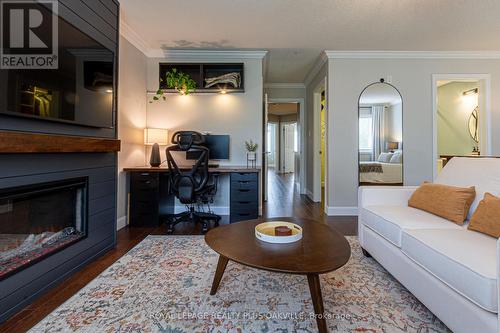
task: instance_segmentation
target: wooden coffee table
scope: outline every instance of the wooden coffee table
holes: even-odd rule
[[[319,275],[336,270],[346,264],[350,257],[350,247],[346,238],[326,225],[312,220],[304,219],[283,218],[274,220],[285,220],[303,226],[303,238],[297,242],[286,244],[271,244],[256,239],[254,229],[256,225],[263,222],[262,220],[245,221],[218,227],[210,230],[205,236],[206,243],[220,255],[217,266],[210,294],[214,295],[218,288],[228,261],[231,260],[244,265],[264,270],[283,273],[307,275],[307,277],[319,332],[327,332]]]

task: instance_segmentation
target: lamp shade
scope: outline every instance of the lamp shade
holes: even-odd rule
[[[168,130],[166,129],[152,128],[145,128],[144,131],[144,144],[147,145],[152,145],[156,143],[159,145],[168,145]]]
[[[399,148],[399,144],[398,142],[394,142],[388,141],[386,145],[387,145],[387,149],[390,150],[395,150]]]

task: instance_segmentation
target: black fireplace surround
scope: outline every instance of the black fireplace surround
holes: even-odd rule
[[[53,254],[87,237],[88,189],[88,177],[78,178],[4,189],[0,190],[0,281]]]
[[[0,324],[50,289],[57,286],[85,265],[116,246],[117,152],[94,153],[88,152],[43,153],[8,153],[0,150],[0,266]],[[114,0],[85,1],[79,0],[58,0],[59,16],[113,52],[114,58],[113,117],[116,121],[118,42],[119,2]],[[111,139],[117,139],[117,126],[101,128],[8,115],[0,113],[0,132],[12,131]],[[7,98],[0,95],[0,108]],[[5,71],[0,70],[0,76],[5,75]]]

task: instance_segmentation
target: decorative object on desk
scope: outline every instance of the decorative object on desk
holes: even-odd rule
[[[190,75],[177,70],[175,67],[171,70],[166,72],[164,79],[160,77],[160,83],[165,81],[167,88],[176,90],[182,95],[187,95],[194,91],[197,85]],[[153,97],[153,101],[157,101],[161,99],[166,100],[165,93],[163,89],[159,88]],[[152,103],[152,101],[149,102]]]
[[[232,85],[233,88],[240,88],[241,84],[241,78],[240,73],[234,72],[230,73],[229,73],[215,77],[207,78],[205,80],[205,88],[209,88],[216,85],[223,84],[227,84]]]
[[[245,146],[247,150],[247,167],[249,167],[249,163],[251,167],[254,168],[256,167],[256,153],[258,146],[258,144],[253,142],[252,140],[248,140],[250,141],[245,141]]]
[[[256,238],[265,242],[272,243],[279,243],[281,244],[295,242],[302,238],[302,227],[296,224],[290,222],[282,221],[275,221],[271,222],[266,222],[258,224],[255,228],[255,234]],[[284,234],[283,234],[277,230],[283,230]]]
[[[168,129],[150,128],[144,128],[144,145],[152,145],[152,149],[150,157],[150,165],[153,167],[158,167],[162,164],[160,154],[159,145],[168,145]]]

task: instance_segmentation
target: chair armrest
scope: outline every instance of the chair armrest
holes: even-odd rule
[[[358,207],[360,208],[368,206],[377,205],[386,205],[407,206],[408,200],[417,187],[418,186],[360,186],[358,193]]]

